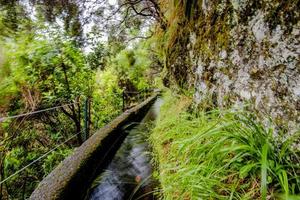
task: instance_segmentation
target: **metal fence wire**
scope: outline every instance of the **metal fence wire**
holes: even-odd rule
[[[60,149],[65,145],[69,145],[69,142],[77,137],[81,137],[83,142],[89,138],[90,127],[92,123],[91,112],[96,112],[92,105],[92,99],[87,97],[82,101],[78,100],[73,102],[33,111],[10,116],[8,115],[0,117],[0,125],[3,123],[7,123],[9,127],[7,131],[10,131],[12,136],[5,137],[0,141],[0,198],[1,200],[2,191],[3,187],[8,187],[7,182],[22,173],[28,173],[25,171],[30,169],[29,168],[36,164],[43,164],[40,162],[52,153]],[[20,166],[18,170],[10,174],[1,173],[4,169],[5,155],[5,145],[10,142],[14,142],[14,138],[18,136],[17,132],[21,133],[21,130],[24,131],[22,125],[23,123],[28,122],[32,122],[31,126],[33,127],[36,126],[32,119],[41,119],[45,115],[50,115],[55,117],[59,117],[59,113],[67,115],[65,111],[76,106],[80,110],[78,114],[80,116],[81,111],[83,115],[79,118],[83,121],[79,123],[83,126],[82,129],[74,134],[69,133],[61,139],[56,142],[58,143],[50,147],[45,146],[48,150],[30,162]],[[124,90],[121,95],[120,93],[116,94],[116,98],[122,98],[122,108],[120,108],[120,112],[130,108],[144,100],[151,95],[152,90],[132,91],[128,91]],[[25,184],[23,194],[23,199],[27,199],[24,195],[26,190],[26,186],[27,182],[25,180]],[[59,132],[63,132],[65,127],[62,126],[61,129],[55,129]],[[33,128],[29,128],[30,132]],[[105,109],[105,106],[102,108]],[[15,128],[11,128],[11,126]],[[35,139],[39,140],[38,138]]]

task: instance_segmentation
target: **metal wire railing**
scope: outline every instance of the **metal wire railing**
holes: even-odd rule
[[[72,113],[71,109],[81,109],[81,101],[75,101],[73,102],[64,104],[20,114],[3,116],[0,119],[0,125],[2,126],[0,130],[0,200],[2,197],[2,191],[5,190],[8,195],[12,195],[6,191],[13,192],[12,189],[18,190],[18,186],[11,187],[17,180],[19,187],[23,187],[25,189],[20,189],[17,193],[23,192],[23,194],[16,194],[17,197],[12,196],[8,198],[26,199],[25,193],[28,188],[27,184],[33,184],[21,178],[27,179],[28,173],[35,176],[32,180],[36,183],[40,177],[44,162],[39,162],[52,156],[49,155],[60,149],[65,150],[72,148],[73,144],[77,144],[76,140],[70,143],[75,137],[79,137],[84,138],[85,133],[82,137],[81,135],[88,129],[85,128],[79,131],[75,134],[70,134],[74,129],[73,124],[66,122],[73,119],[65,113]],[[22,157],[13,157],[13,159],[18,159],[18,164],[9,165],[11,152],[21,148],[23,149]],[[53,129],[48,129],[43,122],[47,121],[47,118],[51,118],[57,123]],[[53,135],[47,135],[50,130],[55,130],[54,135],[58,133],[60,139],[52,140]],[[24,157],[30,155],[39,156],[29,163],[28,163]],[[26,140],[30,140],[30,138],[34,140],[30,143],[35,146],[34,148],[26,149],[27,144]],[[42,132],[46,132],[41,135],[36,135],[33,139],[29,133],[38,132]],[[65,120],[68,119],[68,120],[61,125],[61,120]],[[46,152],[41,155],[40,152],[46,150]],[[39,173],[38,178],[34,173]],[[62,132],[67,133],[62,136]],[[20,175],[19,179],[14,179]],[[64,129],[72,128],[69,130],[64,130]],[[87,106],[83,106],[85,110]],[[61,159],[60,155],[57,159]],[[32,170],[36,170],[33,174]],[[87,127],[90,124],[86,123]],[[67,146],[63,148],[66,144]]]
[[[56,150],[60,147],[62,146],[77,136],[82,133],[82,132],[83,131],[79,132],[73,135],[69,138],[63,142],[53,148],[44,154],[28,164],[17,171],[3,180],[1,182],[0,180],[0,185],[4,183],[10,179],[17,175],[28,168],[34,164],[47,156],[51,153]]]
[[[60,114],[56,114],[56,112],[63,114],[71,120],[72,117],[68,116],[67,111],[71,113],[70,109],[75,106],[79,109],[78,114],[80,116],[79,123],[82,129],[75,134],[70,134],[70,131],[66,130],[68,132],[67,136],[62,136],[63,140],[55,141],[60,143],[58,144],[52,141],[50,147],[47,146],[41,149],[48,149],[48,151],[44,153],[29,163],[24,164],[24,166],[18,167],[14,173],[12,170],[13,168],[10,169],[11,174],[4,175],[3,173],[1,176],[1,161],[3,166],[3,159],[1,158],[0,159],[0,191],[3,185],[4,185],[11,180],[15,180],[14,178],[27,170],[34,166],[38,167],[37,169],[41,170],[42,168],[37,164],[44,164],[39,162],[48,157],[52,153],[58,150],[64,146],[69,144],[75,137],[81,137],[82,141],[87,140],[89,136],[90,124],[92,120],[91,117],[91,112],[98,112],[91,106],[92,102],[90,98],[86,98],[84,102],[82,101],[77,101],[34,111],[10,116],[9,115],[0,117],[0,125],[5,122],[15,128],[11,129],[9,126],[8,131],[13,132],[12,136],[7,137],[0,142],[0,157],[3,151],[5,156],[5,151],[10,151],[13,147],[9,147],[10,150],[1,149],[1,145],[6,144],[9,140],[14,143],[15,133],[17,131],[21,133],[27,130],[23,130],[24,126],[16,124],[18,123],[21,124],[31,120],[36,119],[41,120],[41,116],[42,117],[49,115],[59,117]],[[134,105],[147,98],[152,90],[145,90],[143,91],[124,91],[121,93],[115,94],[115,98],[122,98],[122,108],[119,108],[120,112],[132,107]],[[33,125],[29,126],[36,126],[36,121],[32,121]],[[67,127],[65,127],[62,127],[61,131]],[[68,124],[67,128],[72,126]],[[101,109],[105,109],[104,105]],[[72,148],[72,146],[68,146],[68,148]],[[0,200],[1,198],[1,190],[0,192]],[[30,153],[26,151],[26,154]],[[60,123],[57,124],[61,125]]]
[[[0,123],[5,121],[9,119],[13,119],[21,117],[23,117],[36,114],[43,113],[43,112],[55,110],[59,108],[63,108],[68,106],[77,104],[80,102],[73,102],[75,103],[71,103],[62,105],[49,108],[44,109],[31,112],[20,114],[12,116],[2,117],[0,119]]]

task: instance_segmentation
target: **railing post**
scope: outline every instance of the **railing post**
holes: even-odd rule
[[[88,96],[85,100],[84,109],[84,136],[83,140],[86,141],[88,139],[89,135],[89,109],[90,111],[89,104],[89,100]]]
[[[122,110],[124,113],[125,109],[125,92],[123,89],[122,94]]]

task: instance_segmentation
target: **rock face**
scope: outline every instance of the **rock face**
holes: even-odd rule
[[[173,45],[183,45],[187,47],[187,51],[177,52],[186,56],[184,60],[181,56],[168,62],[171,71],[187,68],[191,69],[185,81],[189,83],[187,87],[195,87],[195,102],[200,103],[209,97],[215,105],[220,107],[239,106],[247,104],[263,118],[271,117],[277,126],[292,132],[299,129],[300,119],[300,65],[299,61],[300,47],[300,26],[299,15],[300,9],[298,0],[273,1],[267,0],[219,0],[218,2],[210,0],[203,0],[199,6],[194,7],[195,11],[193,19],[186,23],[186,27],[190,27],[187,32],[188,41],[183,44],[178,43]]]

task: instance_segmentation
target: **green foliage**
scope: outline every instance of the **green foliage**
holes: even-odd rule
[[[38,91],[36,102],[37,103],[43,99],[44,104],[52,105],[58,102],[67,102],[81,95],[89,96],[91,94],[93,85],[93,73],[85,64],[85,58],[79,49],[75,47],[71,41],[65,40],[63,41],[59,38],[55,38],[56,42],[52,42],[45,39],[38,39],[32,40],[25,35],[17,40],[5,44],[4,48],[6,49],[4,57],[5,62],[2,66],[1,75],[4,79],[1,79],[1,91],[5,91],[0,94],[3,101],[10,99],[17,95],[24,92],[24,88],[27,88]],[[4,101],[1,105],[5,105]]]
[[[56,151],[55,151],[48,155],[43,163],[42,167],[43,167],[44,174],[46,175],[50,173],[63,159],[69,155],[73,151],[70,149],[60,149]]]
[[[83,119],[83,100],[87,97],[91,98],[91,135],[97,129],[105,125],[122,112],[122,94],[123,90],[136,91],[151,88],[154,79],[151,70],[152,60],[147,49],[150,43],[146,44],[142,42],[135,45],[133,49],[125,49],[124,39],[111,36],[106,44],[99,44],[86,56],[80,47],[82,41],[79,4],[72,2],[57,2],[53,4],[46,1],[30,1],[36,12],[36,16],[29,15],[20,0],[11,2],[0,2],[0,6],[5,5],[0,11],[0,117],[40,110],[76,101],[79,103],[54,110],[0,122],[0,181],[8,177],[43,155],[75,134],[82,131]],[[82,143],[80,133],[77,138],[72,139],[50,154],[5,182],[0,188],[0,199],[26,199],[31,193],[39,182],[44,177],[77,146]],[[130,34],[137,34],[137,29],[132,28]],[[64,24],[50,24],[56,20]],[[132,23],[139,26],[138,21]]]
[[[7,190],[14,198],[21,199],[23,195],[28,196],[32,190],[36,187],[37,182],[37,178],[42,179],[46,175],[52,171],[57,165],[61,161],[68,155],[73,151],[67,148],[68,149],[59,149],[53,152],[46,157],[44,161],[40,165],[36,165],[32,168],[28,168],[20,174],[14,176],[5,183],[10,186]],[[7,175],[11,175],[25,166],[31,162],[35,160],[45,153],[48,150],[45,148],[41,149],[37,149],[34,151],[29,152],[22,147],[17,147],[8,152],[7,152],[4,164],[4,170]],[[24,186],[29,193],[23,194],[22,195],[22,191]],[[23,181],[33,182],[29,184]]]
[[[25,196],[29,195],[30,194],[25,194],[27,189],[27,191],[31,191],[35,188],[36,184],[36,179],[37,177],[42,178],[40,173],[38,169],[36,169],[28,168],[20,174],[13,176],[5,183],[5,184],[10,187],[7,187],[7,192],[15,199],[21,199]],[[14,173],[22,168],[40,156],[43,152],[43,151],[38,150],[34,152],[27,152],[27,150],[22,147],[17,147],[6,153],[6,156],[4,162],[4,171],[6,176],[10,175]],[[25,185],[24,185],[27,181],[32,183],[26,185],[26,189],[24,192]]]
[[[141,91],[153,87],[154,83],[154,79],[151,75],[151,65],[152,63],[146,48],[149,44],[140,43],[139,45],[136,45],[134,50],[125,49],[120,51],[115,55],[109,56],[110,52],[106,54],[105,62],[106,64],[103,69],[99,68],[96,74],[96,80],[95,89],[93,95],[93,120],[96,127],[101,127],[110,121],[122,111],[122,91],[128,91],[132,92],[137,91]],[[110,51],[108,46],[107,49],[102,49],[101,51]],[[95,54],[89,54],[90,56]]]
[[[31,51],[27,54],[29,58],[27,62],[26,71],[29,75],[29,79],[30,83],[35,85],[42,93],[43,96],[47,101],[52,102],[58,98],[62,99],[66,101],[73,99],[81,95],[89,96],[89,94],[92,90],[93,78],[93,73],[85,66],[84,55],[70,42],[66,41],[52,44],[46,41],[40,41],[36,40],[32,46]],[[85,82],[85,84],[81,83]]]
[[[118,85],[118,77],[116,73],[110,68],[103,71],[98,71],[96,76],[97,84],[96,82],[97,87],[93,95],[93,111],[94,115],[93,116],[94,126],[97,128],[104,126],[105,124],[109,122],[115,117],[122,111],[122,89]]]
[[[149,87],[148,81],[146,78],[146,70],[149,68],[150,62],[149,58],[147,58],[147,53],[145,50],[139,49],[134,51],[132,50],[124,50],[122,51],[118,54],[116,56],[112,61],[112,63],[113,67],[119,78],[119,85],[122,87],[128,88],[130,90],[140,90],[145,89]]]
[[[4,109],[9,106],[11,100],[18,96],[18,95],[21,90],[22,89],[18,86],[21,85],[25,82],[25,75],[23,66],[19,66],[15,63],[20,62],[21,62],[21,58],[17,56],[18,52],[23,50],[25,49],[13,42],[6,42],[8,43],[0,42],[3,44],[1,53],[1,57],[2,61],[0,64],[0,70],[1,68],[0,75],[1,76],[0,83],[0,91],[1,89],[0,98],[0,104],[1,110]],[[13,53],[14,51],[14,55],[9,55]],[[17,48],[18,45],[20,49]]]
[[[13,150],[8,153],[7,153],[5,162],[4,163],[4,167],[7,169],[11,169],[12,171],[16,171],[20,166],[21,162],[20,157],[24,156],[23,155],[24,150],[23,149],[18,147],[19,148],[14,148]]]
[[[209,112],[203,112],[189,113],[190,100],[182,97],[178,98],[169,94],[166,97],[157,126],[153,131],[151,138],[156,154],[156,160],[159,164],[160,178],[163,192],[165,199],[279,199],[282,194],[287,198],[300,193],[300,189],[299,160],[300,159],[299,152],[292,144],[297,144],[297,137],[292,137],[280,142],[274,140],[274,130],[265,128],[261,123],[257,122],[253,116],[245,111],[229,110],[224,111],[218,110],[213,110]]]
[[[0,37],[10,37],[17,34],[20,30],[20,32],[31,29],[31,21],[28,16],[28,15],[23,6],[22,6],[16,1],[0,1],[0,28],[1,32],[0,33]]]
[[[41,35],[23,34],[20,33],[18,37],[6,39],[1,41],[0,66],[0,110],[1,116],[7,115],[13,115],[63,104],[73,101],[78,100],[80,96],[92,96],[94,83],[94,72],[86,65],[84,56],[80,49],[76,47],[72,41],[66,38],[56,37],[54,41]],[[78,126],[74,126],[74,116],[80,129],[81,117],[78,113],[82,112],[80,104],[76,106],[65,108],[65,113],[58,110],[43,113],[40,115],[34,115],[28,118],[10,120],[0,124],[0,128],[1,148],[0,147],[1,160],[4,159],[3,163],[0,162],[0,168],[4,174],[1,178],[1,181],[5,178],[11,175],[44,154],[59,143],[63,142],[72,135],[78,132]],[[9,195],[13,198],[17,199],[21,199],[28,196],[33,190],[41,179],[48,173],[80,142],[70,141],[70,142],[51,154],[47,158],[36,163],[19,174],[10,179],[5,183],[5,187],[1,187],[0,195]]]
[[[94,49],[93,47],[93,51],[88,54],[86,59],[89,66],[92,70],[96,70],[99,69],[104,70],[105,67],[107,63],[108,55],[108,51],[106,47],[101,43],[99,43]]]

